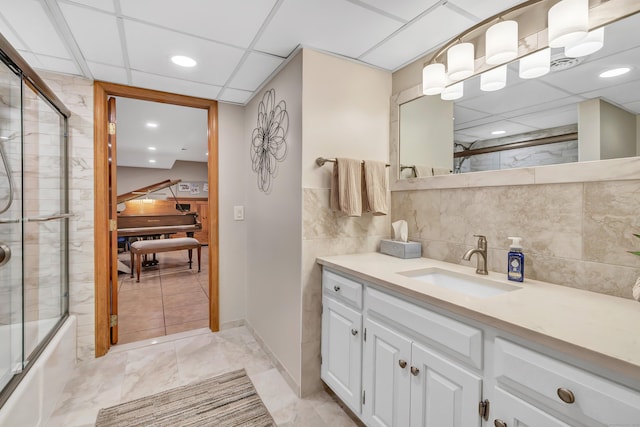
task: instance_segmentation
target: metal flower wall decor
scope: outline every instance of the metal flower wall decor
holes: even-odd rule
[[[282,100],[276,104],[275,89],[270,89],[264,95],[258,107],[257,125],[252,134],[251,154],[252,170],[257,173],[257,180],[258,188],[263,192],[268,194],[271,189],[272,180],[277,174],[277,163],[285,159],[287,151],[286,140],[289,124],[289,118],[286,109],[286,102]]]

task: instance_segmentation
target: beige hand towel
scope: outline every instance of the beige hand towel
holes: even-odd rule
[[[417,165],[414,168],[416,177],[422,177],[433,176],[433,168],[429,166]]]
[[[342,212],[349,216],[361,216],[362,212],[362,166],[360,160],[341,158],[337,158],[334,167],[331,183],[331,194],[330,205],[332,210]]]
[[[385,215],[388,213],[387,202],[387,183],[386,162],[364,160],[364,172],[365,192],[366,196],[364,197],[365,211],[370,212],[374,215]]]

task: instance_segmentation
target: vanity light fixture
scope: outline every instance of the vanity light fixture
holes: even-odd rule
[[[485,36],[485,63],[492,65],[499,65],[510,61],[516,58],[518,53],[518,22],[511,20],[497,22],[487,30]]]
[[[441,100],[454,100],[462,98],[464,93],[464,81],[459,82],[454,84],[446,87],[441,94]]]
[[[475,60],[474,53],[474,45],[471,43],[460,43],[453,46],[447,50],[447,62],[448,66],[447,73],[448,78],[452,81],[464,80],[474,74],[474,64]]]
[[[152,128],[157,128],[158,126],[158,124],[154,122],[147,122],[146,125],[147,127]]]
[[[596,52],[602,48],[604,44],[604,26],[588,33],[585,38],[569,44],[566,46],[564,51],[566,56],[571,58],[586,56]]]
[[[501,89],[506,86],[507,76],[507,65],[502,65],[486,72],[481,75],[480,89],[483,91],[496,91]]]
[[[616,68],[608,70],[605,71],[599,74],[599,77],[604,78],[611,78],[623,75],[627,73],[631,70],[629,67],[619,67],[621,68]]]
[[[528,79],[540,77],[550,72],[551,54],[551,48],[546,48],[541,50],[520,59],[519,62],[519,77],[523,79]]]
[[[190,68],[196,66],[197,62],[192,58],[185,56],[177,55],[170,58],[173,63],[182,67]]]
[[[589,0],[562,0],[550,8],[548,12],[548,32],[549,46],[553,48],[564,47],[580,40],[586,37],[589,27]]]
[[[436,95],[441,93],[444,89],[446,85],[446,76],[444,64],[436,63],[427,65],[423,69],[423,93],[426,95]]]

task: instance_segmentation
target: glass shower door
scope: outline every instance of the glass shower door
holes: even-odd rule
[[[0,62],[0,391],[11,379],[13,375],[22,371],[24,356],[22,337],[23,317],[22,287],[23,283],[23,266],[20,260],[23,258],[22,229],[21,219],[23,214],[21,181],[18,177],[22,176],[22,139],[21,78],[3,62]]]

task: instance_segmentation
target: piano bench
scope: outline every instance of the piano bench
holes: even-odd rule
[[[189,268],[191,268],[192,262],[192,250],[197,248],[198,266],[198,272],[200,272],[201,256],[201,245],[196,238],[185,237],[183,238],[159,239],[138,241],[131,243],[130,247],[131,259],[131,277],[133,278],[134,257],[135,259],[135,267],[137,278],[136,282],[140,281],[141,260],[143,255],[164,252],[183,250],[188,250],[189,258]]]

